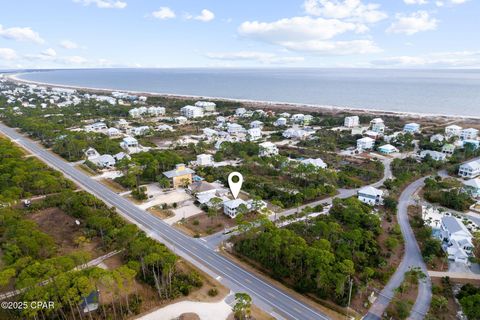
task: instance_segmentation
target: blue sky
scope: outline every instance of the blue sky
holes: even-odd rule
[[[480,0],[248,0],[17,0],[0,2],[0,68],[74,68],[97,67],[366,67],[443,68],[480,68]]]

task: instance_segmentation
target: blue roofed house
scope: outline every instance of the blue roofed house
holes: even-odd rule
[[[88,296],[84,297],[82,297],[82,301],[80,304],[81,310],[82,308],[83,313],[88,313],[97,310],[99,306],[99,291],[95,290],[97,291],[92,291]]]
[[[378,149],[379,152],[385,154],[390,154],[395,153],[400,151],[395,147],[390,144],[385,144],[387,145],[380,146]]]
[[[407,133],[413,133],[411,134],[418,133],[420,130],[420,124],[416,123],[409,123],[404,125],[403,131]]]

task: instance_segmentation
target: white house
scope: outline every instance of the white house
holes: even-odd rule
[[[262,157],[268,157],[278,155],[278,147],[274,144],[271,142],[267,141],[260,144],[259,145],[260,149],[259,152],[259,156]]]
[[[300,123],[304,121],[304,119],[305,115],[303,114],[295,114],[291,116],[291,121],[295,123]]]
[[[283,117],[278,118],[274,123],[274,126],[286,126],[287,124],[287,119]]]
[[[142,151],[142,147],[139,145],[138,140],[130,136],[126,136],[120,143],[121,148],[125,150],[130,154],[135,153]]]
[[[91,147],[85,151],[85,155],[89,161],[90,160],[96,158],[98,158],[100,155],[97,150]]]
[[[359,117],[357,116],[349,116],[344,119],[344,126],[350,128],[359,126]]]
[[[404,125],[403,131],[407,133],[412,133],[412,134],[420,132],[420,124],[416,123],[409,123]]]
[[[371,130],[379,133],[383,134],[385,130],[385,126],[384,121],[380,118],[376,118],[370,121]]]
[[[158,106],[158,107],[153,106],[148,108],[148,114],[152,116],[156,116],[165,115],[166,111],[167,110],[163,107]]]
[[[480,175],[480,160],[473,160],[463,164],[459,167],[459,170],[458,175],[464,178],[468,178],[471,179],[476,177]]]
[[[106,124],[102,122],[98,122],[93,124],[87,125],[84,128],[86,132],[103,132],[107,130],[108,128]]]
[[[188,186],[188,190],[191,194],[195,196],[197,200],[200,204],[207,204],[212,198],[216,197],[216,194],[217,190],[215,186],[205,181],[197,181],[199,182],[194,182]]]
[[[169,125],[165,124],[160,124],[162,125],[157,126],[156,130],[159,131],[174,131],[173,127]]]
[[[204,101],[197,101],[195,104],[196,107],[204,108],[202,109],[206,112],[215,112],[216,108],[216,104],[214,102]]]
[[[102,168],[110,168],[114,167],[116,162],[113,156],[112,156],[108,154],[105,154],[93,159],[90,159],[90,161],[94,163],[97,167]]]
[[[420,158],[424,159],[425,157],[430,156],[432,160],[439,161],[445,161],[446,159],[446,154],[443,153],[438,151],[426,150],[422,150],[420,153]]]
[[[250,128],[258,128],[262,129],[264,124],[263,123],[263,122],[256,120],[254,122],[253,120],[250,124]]]
[[[213,156],[210,154],[199,154],[201,155],[197,155],[196,163],[200,166],[209,166],[213,165],[214,161],[213,160]]]
[[[463,129],[460,134],[460,139],[463,140],[475,140],[477,139],[479,130],[472,128],[466,128],[468,129]]]
[[[115,127],[121,129],[126,129],[128,127],[129,123],[124,119],[119,119],[119,120],[115,122]]]
[[[358,139],[357,142],[357,149],[360,150],[370,150],[374,147],[375,141],[375,140],[369,137],[363,137],[365,138]]]
[[[454,136],[459,137],[463,128],[457,125],[450,125],[445,128],[445,136],[449,138]]]
[[[241,116],[246,113],[247,110],[244,108],[237,108],[235,111],[235,115],[237,116]]]
[[[237,216],[238,212],[237,212],[239,207],[242,205],[248,206],[247,205],[247,204],[244,200],[237,198],[239,199],[229,200],[224,202],[223,204],[224,210],[224,214],[225,214],[231,218],[235,218]]]
[[[181,124],[185,124],[188,120],[187,118],[183,116],[178,116],[180,117],[177,117],[174,119],[176,123]]]
[[[442,153],[446,154],[448,156],[452,156],[455,151],[455,145],[451,144],[445,144],[442,148]]]
[[[129,111],[129,116],[133,118],[137,118],[141,117],[142,114],[139,108],[134,108],[130,110]]]
[[[280,117],[289,118],[290,118],[291,114],[287,112],[282,112],[284,113],[279,114]]]
[[[247,130],[247,137],[249,141],[254,141],[258,140],[262,138],[262,133],[261,129],[256,127],[257,128],[252,128]]]
[[[461,220],[456,218],[452,216],[444,216],[441,220],[441,234],[442,240],[447,247],[448,259],[457,262],[468,264],[468,257],[471,256],[474,247],[472,243],[472,236],[471,234]]]
[[[196,118],[203,117],[204,113],[204,109],[203,109],[199,107],[187,105],[187,106],[184,107],[180,109],[182,115],[189,119],[192,118]]]
[[[313,131],[307,131],[302,129],[296,128],[289,128],[282,133],[282,136],[288,139],[294,139],[301,140],[305,139],[309,136],[315,132]]]
[[[430,137],[430,141],[431,143],[438,142],[442,142],[446,139],[445,138],[442,134],[435,134]]]
[[[117,128],[109,128],[107,131],[107,135],[110,137],[117,137],[121,135],[120,129],[119,131]]]
[[[321,159],[320,158],[312,159],[314,158],[310,158],[302,160],[300,162],[305,165],[312,165],[318,168],[322,168],[323,169],[327,168],[327,164]]]
[[[245,132],[245,129],[240,124],[234,123],[228,123],[227,126],[227,132],[231,134],[241,133]]]
[[[368,187],[361,188],[358,192],[358,199],[362,202],[371,205],[376,205],[381,204],[383,203],[383,199],[384,191],[381,190],[370,186],[366,186]]]
[[[464,188],[472,197],[476,198],[480,197],[480,178],[474,178],[476,179],[471,179],[464,182]]]
[[[399,150],[394,146],[390,144],[386,144],[378,148],[378,151],[381,153],[386,154],[390,154],[399,152]]]
[[[134,135],[135,136],[139,136],[144,135],[150,131],[150,127],[146,126],[139,126],[141,127],[137,127],[131,128],[130,133]]]

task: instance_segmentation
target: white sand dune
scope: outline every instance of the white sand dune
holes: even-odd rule
[[[141,320],[171,320],[176,318],[185,313],[194,313],[198,315],[201,320],[225,320],[232,311],[231,307],[223,300],[215,303],[212,303],[185,301],[179,302],[159,309],[139,318]]]

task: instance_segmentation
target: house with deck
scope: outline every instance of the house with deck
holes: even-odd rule
[[[175,169],[169,171],[163,172],[163,175],[170,180],[171,186],[174,188],[184,187],[189,185],[192,183],[194,171],[191,169],[186,167],[185,164],[177,164],[175,168]]]

